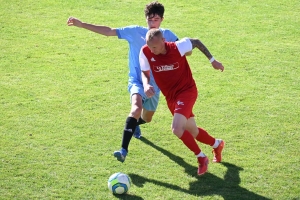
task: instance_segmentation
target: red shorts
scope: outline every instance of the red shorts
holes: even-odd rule
[[[168,107],[174,117],[174,113],[178,113],[184,115],[188,120],[190,117],[194,117],[194,115],[192,111],[197,98],[197,92],[183,92],[179,95],[178,95],[176,99],[168,100],[167,99],[167,103]]]

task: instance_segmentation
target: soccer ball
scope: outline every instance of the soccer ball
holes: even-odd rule
[[[123,173],[119,172],[111,175],[108,180],[108,187],[110,191],[114,194],[125,194],[129,189],[131,185],[131,181],[129,176]]]

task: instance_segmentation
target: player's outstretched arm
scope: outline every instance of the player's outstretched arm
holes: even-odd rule
[[[80,28],[84,28],[86,29],[102,35],[109,36],[117,36],[116,29],[110,27],[99,25],[90,24],[83,22],[78,19],[73,17],[69,17],[68,22],[67,20],[67,25],[70,26],[75,26]]]
[[[214,59],[214,58],[204,44],[198,39],[191,39],[190,37],[190,40],[192,44],[192,49],[197,48],[209,59],[211,63],[214,68],[214,69],[219,70],[223,72],[224,71],[224,67],[221,63]]]

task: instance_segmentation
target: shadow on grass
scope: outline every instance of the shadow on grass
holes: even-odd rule
[[[246,199],[253,200],[255,199],[268,200],[269,198],[264,197],[239,186],[241,181],[239,175],[239,171],[243,171],[243,168],[237,166],[226,162],[220,163],[226,167],[227,171],[223,179],[220,178],[212,174],[208,173],[202,176],[196,176],[197,169],[198,168],[187,163],[180,157],[175,155],[156,145],[150,141],[143,137],[141,141],[159,151],[184,168],[186,173],[192,176],[197,178],[197,181],[190,183],[190,188],[188,189],[181,188],[180,186],[171,184],[148,178],[140,176],[136,174],[129,174],[132,180],[133,184],[141,188],[146,182],[150,182],[164,187],[189,194],[197,196],[205,196],[218,195],[222,196],[225,200],[238,199]]]
[[[129,194],[125,194],[117,195],[119,194],[114,194],[114,198],[115,197],[121,200],[143,200],[143,198],[141,197]]]

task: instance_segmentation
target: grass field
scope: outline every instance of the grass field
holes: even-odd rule
[[[300,71],[298,62],[300,49],[300,2],[295,0],[275,1],[271,0],[259,1],[252,0],[204,1],[165,1],[165,19],[162,26],[175,32],[179,38],[186,37],[199,38],[225,67],[223,74],[214,70],[201,52],[196,51],[188,58],[199,90],[199,97],[194,109],[197,122],[214,136],[226,140],[223,163],[209,165],[209,173],[200,177],[196,176],[197,163],[192,153],[171,133],[170,126],[172,118],[162,97],[152,123],[142,126],[143,140],[131,140],[130,152],[123,164],[116,161],[111,154],[120,147],[123,126],[130,108],[127,86],[128,63],[127,58],[128,46],[126,42],[113,37],[106,37],[75,27],[69,27],[65,24],[69,16],[74,16],[84,21],[114,27],[133,25],[146,25],[143,10],[148,1],[126,0],[97,1],[91,0],[82,1],[14,0],[8,1],[0,0],[0,137],[0,199],[189,199],[280,199],[300,200],[300,153],[298,148],[300,139]],[[119,171],[129,174],[133,183],[128,195],[114,196],[107,190],[107,180],[110,175]],[[210,147],[201,145],[202,150],[212,159]]]

